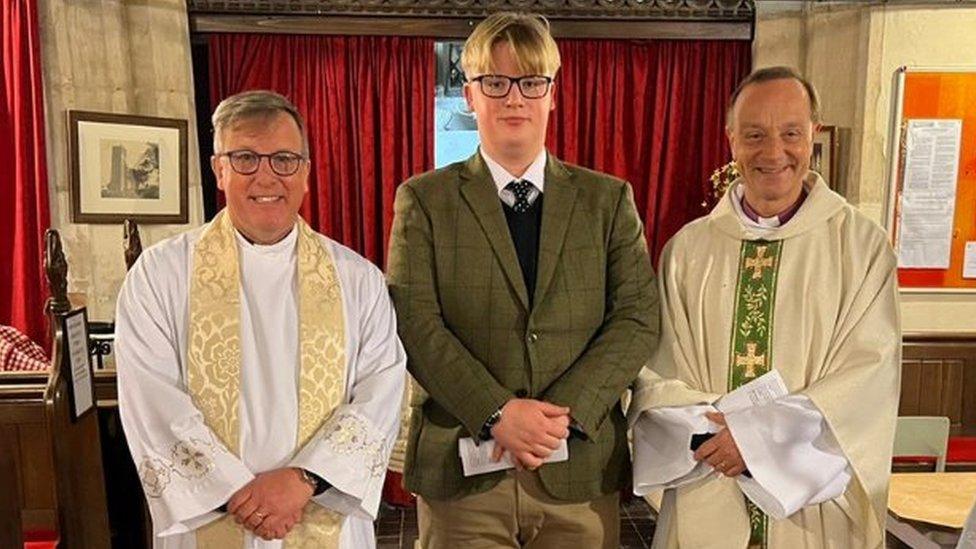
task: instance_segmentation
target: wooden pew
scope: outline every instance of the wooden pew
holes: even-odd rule
[[[67,297],[67,264],[57,232],[49,229],[45,235],[45,269],[51,294],[46,307],[53,334],[51,371],[30,373],[5,372],[0,381],[0,422],[5,432],[4,446],[10,448],[13,464],[5,463],[7,474],[15,474],[10,485],[18,487],[5,505],[16,506],[21,529],[56,530],[62,548],[109,547],[111,541],[97,412],[91,411],[75,417],[71,399],[71,367],[63,321],[73,311]],[[21,532],[16,532],[10,538],[13,547],[22,546]]]
[[[70,369],[63,332],[61,327],[64,313],[54,313],[55,336],[52,369],[44,399],[53,459],[59,532],[62,547],[74,548],[111,547],[107,498],[97,410],[85,413],[75,420],[69,395]]]
[[[67,362],[61,348],[63,337],[59,328],[55,336],[55,354],[50,372],[3,372],[0,376],[0,463],[0,485],[13,488],[0,490],[0,504],[4,522],[0,530],[0,547],[21,547],[24,531],[57,531],[63,548],[110,547],[110,535],[97,413],[88,413],[73,421],[68,389]]]
[[[0,492],[0,547],[22,547],[23,532],[25,528],[29,530],[53,530],[56,521],[53,505],[54,498],[53,491],[52,460],[49,448],[44,442],[46,437],[37,435],[47,431],[43,398],[47,383],[47,372],[1,372],[0,377],[0,484],[3,488]]]

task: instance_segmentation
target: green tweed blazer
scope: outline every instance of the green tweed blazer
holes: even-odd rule
[[[404,477],[407,489],[431,499],[453,499],[490,489],[504,477],[504,471],[464,478],[458,452],[458,438],[477,436],[486,419],[509,399],[524,396],[567,406],[587,437],[570,436],[568,461],[544,465],[538,470],[541,483],[555,499],[583,502],[618,490],[629,482],[631,472],[625,420],[619,399],[652,353],[660,333],[657,288],[630,185],[610,176],[561,162],[550,155],[547,162],[536,283],[532,308],[496,187],[479,152],[468,159],[409,179],[397,189],[388,265],[388,280],[398,317],[399,333],[408,354],[408,368],[416,381]]]

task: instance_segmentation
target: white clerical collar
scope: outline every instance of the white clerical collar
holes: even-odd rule
[[[253,252],[265,255],[275,255],[284,253],[288,253],[294,250],[297,240],[298,232],[296,223],[288,234],[283,238],[277,242],[268,245],[253,243],[248,240],[239,230],[235,230],[240,249],[244,251]]]
[[[513,175],[489,156],[483,149],[479,147],[479,151],[487,166],[492,176],[494,182],[500,194],[510,182],[518,180],[528,181],[542,193],[544,189],[545,167],[546,167],[547,153],[544,147],[520,178]]]
[[[779,216],[775,215],[771,217],[763,217],[757,215],[757,219],[753,219],[742,209],[742,203],[744,191],[742,185],[737,185],[734,189],[734,198],[732,202],[733,207],[740,220],[748,227],[763,229],[774,229],[781,226],[781,222]]]

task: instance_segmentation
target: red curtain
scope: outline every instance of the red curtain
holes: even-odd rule
[[[4,0],[0,5],[0,59],[2,63],[0,97],[0,192],[4,198],[0,202],[0,285],[0,323],[14,326],[46,347],[50,339],[42,309],[48,292],[43,273],[43,233],[50,225],[44,133],[44,117],[37,7],[35,0]]]
[[[747,41],[658,40],[648,41],[604,40],[563,40],[558,43],[563,62],[555,90],[556,108],[549,123],[548,148],[561,159],[624,178],[633,185],[637,207],[643,220],[655,265],[663,244],[685,223],[708,212],[701,204],[710,194],[709,174],[731,159],[723,132],[726,102],[737,84],[751,68],[751,44]]]
[[[433,103],[435,64],[433,40],[427,38],[228,34],[210,36],[211,98],[214,108],[224,97],[249,89],[271,89],[291,99],[307,119],[312,163],[309,194],[300,212],[312,226],[383,267],[391,224],[396,186],[410,176],[433,168]]]

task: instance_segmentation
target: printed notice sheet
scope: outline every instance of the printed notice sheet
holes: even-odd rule
[[[741,386],[724,396],[715,403],[715,407],[721,412],[726,414],[756,406],[761,406],[787,395],[788,391],[780,374],[777,370],[773,369],[765,374]]]
[[[496,462],[491,459],[495,446],[495,440],[488,440],[476,445],[471,437],[459,439],[459,454],[462,460],[464,476],[470,476],[508,469],[516,467],[507,451],[500,460]],[[568,459],[568,447],[566,439],[561,439],[559,447],[542,463],[549,463],[565,461]]]
[[[959,162],[962,121],[957,119],[928,120],[916,119],[908,121],[898,240],[899,268],[924,268],[947,269],[949,264]]]
[[[75,314],[66,317],[65,322],[65,336],[67,340],[68,356],[70,363],[71,379],[74,402],[74,416],[78,417],[93,406],[93,381],[91,376],[90,361],[87,332],[85,324],[86,318],[83,314]]]
[[[976,279],[976,241],[971,241],[967,242],[966,241],[963,270],[963,279]]]

